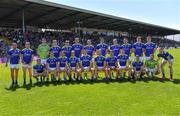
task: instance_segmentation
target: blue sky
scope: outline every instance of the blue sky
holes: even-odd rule
[[[48,1],[71,6],[85,9],[103,13],[131,19],[135,20],[149,23],[159,25],[176,29],[180,30],[180,0],[45,0]],[[180,41],[180,35],[176,35],[174,39]],[[172,36],[168,37],[168,38],[172,39]]]
[[[180,31],[180,0],[46,0],[48,1],[63,4],[76,7],[90,10],[99,12],[127,18],[136,20],[164,26],[179,29]]]

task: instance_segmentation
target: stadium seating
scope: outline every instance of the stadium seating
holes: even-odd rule
[[[44,37],[47,39],[48,43],[51,43],[52,38],[53,39],[57,39],[60,46],[63,46],[63,42],[67,39],[69,39],[71,44],[73,43],[74,39],[74,38],[78,36],[78,34],[71,32],[72,33],[66,32],[49,32],[51,31],[40,32],[30,31],[26,32],[25,37],[25,39],[23,35],[22,30],[14,29],[1,29],[0,32],[0,36],[1,38],[5,38],[5,40],[3,39],[6,44],[4,45],[7,47],[2,48],[4,52],[1,53],[6,53],[9,44],[14,41],[18,43],[18,48],[23,48],[25,40],[26,41],[30,41],[32,46],[31,46],[35,51],[40,42],[40,39]],[[104,34],[89,34],[85,33],[87,34],[81,34],[80,39],[81,37],[81,42],[82,44],[86,44],[87,39],[93,39],[92,44],[95,45],[98,43],[99,43],[99,37],[104,37],[107,44],[112,44],[112,39],[117,37],[119,44],[122,44],[122,39],[123,41],[124,36],[120,35],[116,36],[117,35],[112,36],[108,36]],[[176,42],[172,40],[165,39],[153,38],[153,40],[151,40],[157,44],[157,45],[161,45],[162,42],[164,46],[168,47],[172,47],[176,46],[176,47],[180,46],[180,43]],[[130,39],[129,37],[129,43],[133,43],[137,40],[136,39],[135,37],[131,37]],[[145,42],[146,40],[145,38],[141,41]]]

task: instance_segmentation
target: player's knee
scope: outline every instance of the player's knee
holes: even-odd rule
[[[169,65],[170,70],[172,67],[172,65]]]
[[[162,62],[160,66],[161,66],[162,69],[164,66],[164,64]]]

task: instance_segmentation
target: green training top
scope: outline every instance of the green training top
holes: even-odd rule
[[[145,64],[148,68],[152,69],[156,68],[157,64],[158,66],[158,61],[154,60],[147,60],[145,63]]]
[[[50,48],[48,44],[42,45],[44,44],[40,44],[38,47],[38,51],[37,49],[39,55],[41,59],[47,59],[48,57],[49,52]]]

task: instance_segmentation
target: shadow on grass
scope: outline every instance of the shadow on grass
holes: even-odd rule
[[[103,79],[102,78],[97,80],[93,80],[93,81],[89,79],[80,81],[73,80],[69,81],[56,81],[50,82],[52,81],[48,82],[37,82],[33,84],[29,84],[21,86],[12,87],[12,86],[4,88],[9,91],[16,91],[18,89],[23,88],[27,90],[31,90],[31,88],[36,87],[41,87],[45,86],[47,87],[51,85],[55,86],[59,86],[63,84],[66,85],[84,84],[86,85],[87,84],[94,85],[92,84],[103,83],[107,84],[116,83],[128,83],[126,82],[134,84],[137,82],[142,82],[140,81],[147,83],[151,82],[151,81],[164,83],[167,82],[171,82],[175,84],[180,84],[180,79],[175,79],[171,80],[166,78],[164,79],[156,77],[151,78],[147,77],[143,77],[145,78],[139,78],[136,80],[133,79],[129,80],[126,78],[116,80],[118,79],[107,80]]]

